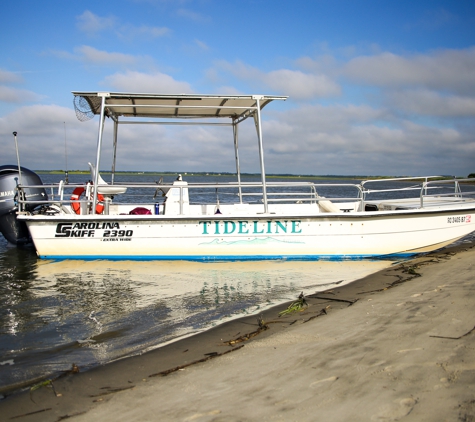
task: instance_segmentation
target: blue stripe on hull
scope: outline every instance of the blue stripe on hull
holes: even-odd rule
[[[396,259],[405,258],[416,255],[417,253],[404,252],[395,254],[385,255],[291,255],[251,255],[247,256],[237,255],[213,256],[205,256],[183,255],[176,256],[156,255],[145,255],[141,256],[133,255],[77,255],[73,256],[55,255],[44,255],[38,256],[42,259],[65,260],[69,259],[78,260],[102,260],[121,261],[125,260],[142,261],[186,261],[205,262],[240,261],[276,261],[280,260],[285,261],[336,261],[359,260],[366,260],[371,259],[375,260],[386,259]]]

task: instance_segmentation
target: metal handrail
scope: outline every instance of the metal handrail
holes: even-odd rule
[[[140,183],[115,183],[113,187],[140,188],[147,188],[156,190],[157,188],[170,189],[179,189],[180,214],[183,214],[183,189],[196,190],[202,189],[205,190],[215,189],[220,190],[237,189],[241,189],[241,196],[263,196],[263,192],[242,192],[242,190],[254,189],[258,189],[262,188],[262,182],[244,182],[238,183],[234,182],[220,183],[191,183],[183,185],[148,183],[138,182]],[[267,195],[272,202],[279,202],[300,200],[307,201],[314,201],[318,202],[320,198],[316,188],[334,187],[350,187],[358,190],[356,198],[347,198],[353,200],[362,198],[360,186],[355,184],[316,184],[312,182],[303,181],[301,182],[266,182],[267,188],[291,188],[295,189],[302,188],[310,188],[310,191],[306,192],[291,191],[267,192]],[[92,204],[93,200],[90,198],[90,194],[93,190],[93,185],[89,183],[80,183],[66,184],[62,182],[39,185],[28,185],[19,186],[19,189],[26,188],[40,188],[51,189],[51,196],[49,200],[45,201],[34,201],[20,200],[20,211],[22,211],[21,204],[30,203],[45,204],[53,202],[60,204],[67,204],[72,201],[69,199],[65,199],[66,189],[73,190],[78,187],[84,187],[89,194],[76,202]],[[326,200],[342,200],[345,198],[323,198]],[[285,196],[289,199],[275,198],[280,196]],[[53,193],[57,188],[57,196]],[[133,196],[133,193],[129,193],[128,196]],[[226,195],[227,191],[220,194]],[[116,202],[118,205],[122,202]]]
[[[464,179],[451,179],[432,181],[426,181],[421,189],[420,200],[420,207],[423,208],[424,198],[438,197],[442,197],[454,195],[459,198],[461,198],[473,195],[475,196],[475,191],[467,191],[463,192],[460,186],[460,182],[475,182],[474,178],[466,178]],[[434,183],[443,184],[454,184],[454,192],[448,193],[447,194],[439,193],[436,195],[427,195],[427,189],[434,189],[438,187],[429,187],[429,185]]]
[[[433,179],[437,178],[440,179],[444,179],[444,176],[417,176],[415,177],[405,177],[391,178],[371,179],[363,180],[361,183],[362,187],[363,186],[368,183],[386,182],[391,181],[419,180],[423,180],[428,181],[428,179]]]
[[[475,182],[475,179],[440,179],[439,175],[429,177],[420,177],[366,180],[359,184],[343,183],[315,183],[306,181],[298,182],[267,182],[267,197],[270,202],[302,201],[306,202],[324,200],[339,202],[357,199],[361,204],[360,210],[364,210],[364,205],[367,195],[385,192],[410,191],[420,191],[419,195],[420,207],[423,208],[425,200],[432,197],[456,196],[461,198],[469,196],[475,196],[475,191],[468,191],[462,192],[460,184],[466,182]],[[183,215],[183,188],[192,191],[202,190],[207,191],[212,189],[221,190],[222,195],[236,195],[236,192],[225,192],[230,189],[238,189],[241,197],[263,197],[263,192],[253,192],[249,190],[262,188],[262,182],[250,182],[202,183],[191,183],[184,185],[174,185],[173,183],[161,184],[146,182],[116,184],[112,185],[116,187],[155,189],[159,188],[168,189],[179,189],[179,212]],[[20,194],[18,198],[19,210],[24,211],[23,205],[35,203],[39,205],[53,202],[57,204],[68,204],[72,201],[65,198],[67,190],[72,190],[78,187],[84,187],[89,194],[77,202],[91,205],[93,201],[90,197],[94,187],[91,183],[82,183],[66,184],[62,182],[40,185],[19,185],[18,188],[21,192],[24,188],[40,188],[51,189],[51,197],[46,201],[29,201]],[[366,184],[379,182],[412,180],[419,179],[424,181],[420,185],[390,189],[365,189]],[[353,188],[357,190],[356,197],[319,197],[318,190],[322,188]],[[427,194],[431,189],[442,189],[447,186],[438,185],[454,185],[453,192],[447,193]],[[272,188],[294,188],[288,192],[284,191],[272,192]],[[133,192],[129,192],[123,196],[131,197],[136,196]],[[299,191],[298,188],[310,188],[310,191]],[[131,202],[123,202],[115,201],[116,204],[128,204]],[[431,178],[436,178],[439,180],[427,180]],[[57,188],[57,194],[53,193]]]

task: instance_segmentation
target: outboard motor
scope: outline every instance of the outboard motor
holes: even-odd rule
[[[18,167],[14,165],[5,165],[0,167],[0,231],[7,240],[9,242],[16,245],[22,245],[30,242],[30,237],[28,229],[25,223],[17,220],[17,216],[18,206],[16,202],[18,193],[17,186],[19,183],[19,174]],[[27,201],[45,201],[49,199],[44,188],[23,188],[24,196]],[[21,167],[21,180],[23,185],[41,185],[43,184],[39,176],[35,173],[27,168]],[[31,211],[39,205],[37,204],[26,204],[25,211]]]

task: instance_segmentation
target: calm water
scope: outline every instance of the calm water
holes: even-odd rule
[[[391,261],[325,262],[252,262],[212,263],[170,262],[45,261],[37,259],[33,249],[20,249],[10,247],[0,235],[0,392],[22,383],[70,369],[73,363],[77,364],[82,370],[123,357],[139,353],[206,329],[234,318],[259,313],[276,304],[295,299],[302,290],[308,294],[347,283],[391,265]],[[70,182],[83,180],[84,176],[71,176]],[[45,183],[59,177],[41,176]]]

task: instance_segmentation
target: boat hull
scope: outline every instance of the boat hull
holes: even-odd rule
[[[293,260],[350,259],[389,256],[406,256],[438,249],[463,237],[475,230],[475,208],[447,211],[426,211],[322,214],[314,216],[278,216],[272,215],[231,217],[221,216],[207,216],[166,218],[162,216],[121,215],[109,216],[88,215],[84,216],[20,216],[27,224],[39,257],[49,259],[170,260],[214,261],[221,260],[265,260],[284,259]]]

